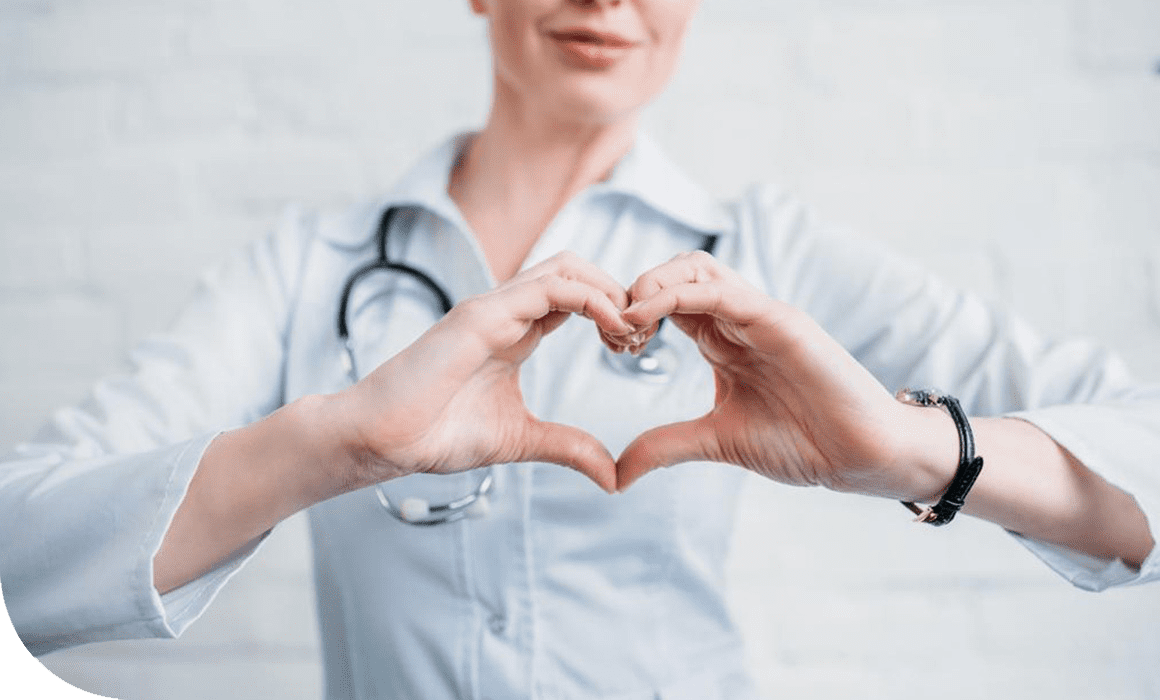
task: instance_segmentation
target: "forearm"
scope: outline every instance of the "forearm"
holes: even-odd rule
[[[248,426],[222,434],[207,448],[154,559],[154,586],[163,594],[204,575],[292,514],[351,488],[342,477],[350,460],[334,397],[307,396]]]
[[[962,512],[997,523],[1008,530],[1104,559],[1118,559],[1137,569],[1155,545],[1145,515],[1132,497],[1094,473],[1036,426],[1016,418],[971,418],[977,453],[984,457],[984,466]],[[915,408],[925,425],[921,432],[926,438],[919,472],[931,478],[917,500],[935,503],[953,476],[958,449],[957,436],[950,419],[943,411]]]

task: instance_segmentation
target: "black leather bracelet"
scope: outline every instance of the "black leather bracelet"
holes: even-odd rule
[[[916,514],[916,521],[939,526],[949,523],[962,507],[983,466],[983,457],[974,455],[974,440],[970,424],[957,399],[951,396],[941,395],[932,391],[905,388],[897,391],[896,398],[905,403],[921,406],[944,406],[954,421],[958,433],[960,447],[958,467],[949,487],[934,506],[918,506],[914,502],[902,501],[903,505]]]

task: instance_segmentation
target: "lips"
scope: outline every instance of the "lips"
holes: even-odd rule
[[[560,41],[578,42],[617,48],[630,48],[637,43],[617,34],[578,27],[549,32],[552,37]]]
[[[578,27],[552,31],[547,33],[560,50],[566,62],[573,67],[584,69],[606,69],[612,66],[625,56],[638,43],[619,35]]]

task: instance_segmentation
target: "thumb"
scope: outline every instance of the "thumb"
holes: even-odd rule
[[[642,433],[628,445],[617,460],[617,489],[623,492],[643,475],[654,469],[684,462],[710,458],[717,451],[712,449],[716,442],[716,435],[706,417],[693,420],[662,425]]]
[[[615,461],[606,447],[591,434],[573,426],[536,420],[532,426],[527,448],[518,461],[536,461],[553,463],[572,468],[587,476],[605,491],[611,493],[616,490],[617,480]]]

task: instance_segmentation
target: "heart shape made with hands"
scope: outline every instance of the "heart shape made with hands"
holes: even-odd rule
[[[764,303],[773,301],[707,253],[697,251],[683,254],[643,274],[626,290],[630,303],[621,315],[635,330],[623,338],[601,336],[609,350],[639,355],[653,339],[665,319],[694,340],[704,360],[713,368],[717,392],[714,407],[705,415],[689,420],[659,425],[645,431],[632,440],[616,460],[617,490],[622,491],[652,470],[685,462],[705,460],[738,463],[722,449],[722,438],[735,427],[750,421],[732,419],[728,414],[746,413],[730,403],[736,392],[721,392],[736,366],[746,365],[746,345],[737,334],[741,326],[751,323],[767,310]]]
[[[900,405],[878,380],[804,312],[772,298],[705,252],[686,252],[641,275],[626,291],[628,304],[620,316],[632,329],[621,335],[608,333],[598,321],[602,339],[611,350],[639,353],[657,332],[661,320],[666,318],[694,341],[714,373],[715,397],[713,409],[698,418],[657,426],[638,435],[616,459],[616,489],[622,491],[653,469],[691,461],[713,461],[737,465],[776,480],[795,485],[822,485],[836,490],[872,492],[893,496],[906,486],[884,466],[894,462],[896,446],[883,438],[901,423]]]
[[[590,263],[565,253],[527,270],[482,298],[483,304],[509,308],[523,323],[495,343],[494,361],[508,363],[495,372],[476,375],[489,378],[486,398],[522,415],[522,420],[504,423],[529,426],[517,442],[525,448],[501,461],[546,461],[569,466],[586,475],[607,491],[622,491],[646,473],[659,467],[697,460],[728,462],[753,468],[765,462],[760,441],[768,437],[756,428],[771,411],[757,387],[768,372],[751,329],[775,318],[778,304],[707,253],[697,251],[680,255],[640,275],[627,290]],[[573,313],[592,319],[603,343],[613,352],[641,353],[658,331],[664,318],[693,339],[714,372],[717,392],[713,410],[700,418],[656,426],[638,435],[616,460],[594,436],[575,427],[537,420],[524,405],[518,389],[518,368],[543,338]]]
[[[526,270],[491,291],[462,301],[418,340],[356,384],[356,415],[372,416],[362,448],[378,457],[373,482],[413,472],[445,473],[505,462],[550,462],[575,468],[607,491],[622,491],[652,469],[689,461],[714,461],[738,465],[785,483],[851,490],[885,483],[882,472],[866,466],[889,464],[894,455],[883,437],[900,417],[897,403],[878,381],[804,313],[768,296],[705,252],[684,253],[642,274],[627,290],[601,269],[570,254],[558,255]],[[603,342],[614,351],[639,352],[650,341],[664,317],[692,339],[714,372],[714,407],[700,418],[653,427],[636,437],[616,459],[596,437],[576,427],[539,420],[526,408],[519,386],[519,368],[545,337],[574,313],[593,319]]]

